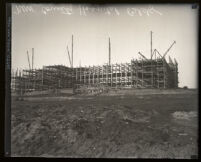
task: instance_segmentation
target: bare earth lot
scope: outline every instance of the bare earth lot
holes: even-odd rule
[[[137,95],[134,96],[129,94],[119,95],[85,96],[75,96],[67,99],[59,100],[46,99],[42,100],[36,100],[12,101],[12,136],[11,140],[12,156],[28,156],[61,157],[75,157],[130,158],[191,158],[192,155],[197,155],[198,150],[197,146],[198,134],[198,116],[197,112],[198,106],[197,91],[190,91],[192,92],[177,94],[167,94]]]

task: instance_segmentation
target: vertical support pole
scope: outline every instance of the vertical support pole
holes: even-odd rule
[[[117,71],[117,84],[119,87],[120,79],[120,64],[117,64],[117,68],[118,66]]]
[[[100,66],[98,66],[98,71],[97,75],[98,79],[97,81],[100,85]]]
[[[122,62],[120,67],[121,75],[121,82],[120,80],[121,83],[121,87],[122,85]]]
[[[128,63],[128,67],[129,71],[128,69],[129,73],[128,72],[129,75],[129,84],[131,88],[132,86],[132,80],[131,67],[131,63]]]
[[[176,88],[176,65],[174,65],[174,88]]]
[[[34,90],[35,92],[36,82],[36,68],[34,71],[34,77],[33,75],[34,79]]]
[[[124,64],[124,71],[125,75],[124,84],[126,87],[127,83],[127,78],[128,80],[127,73],[127,66],[128,65]]]
[[[19,70],[19,76],[20,80],[19,78],[20,90],[20,96],[22,96],[22,81],[21,70]]]
[[[176,75],[175,73],[176,77],[176,88],[178,88],[178,82],[179,84],[178,77],[178,64],[176,62]]]
[[[23,84],[24,82],[23,87],[23,93],[26,93],[27,85],[27,80],[24,76],[24,70],[22,68],[22,74]]]
[[[93,86],[94,84],[94,76],[95,70],[93,65],[92,75],[93,79]]]
[[[130,72],[131,74],[131,87],[133,87],[133,61],[131,60]]]
[[[157,60],[157,67],[158,79],[158,89],[160,87],[159,82],[160,77],[159,76],[160,72],[159,74],[159,68],[158,61],[160,60]]]
[[[72,69],[73,67],[73,34],[72,37],[72,54],[71,52],[72,56]]]
[[[166,84],[165,79],[166,76],[165,71],[165,60],[163,60],[163,78],[164,82],[163,80],[164,88],[166,88]]]
[[[106,83],[108,87],[108,65],[106,65]]]
[[[19,86],[19,78],[18,78],[19,77],[19,74],[18,74],[18,68],[16,72],[15,83],[16,84],[16,87],[15,88],[16,88],[16,91],[18,91],[18,86]],[[18,79],[17,81],[16,79]],[[17,77],[17,78],[16,78]]]
[[[91,67],[89,66],[88,79],[88,83],[90,86],[90,79]]]
[[[152,58],[152,30],[151,32],[151,60]]]
[[[151,60],[151,88],[153,88],[153,60]]]
[[[77,66],[76,71],[76,79],[75,83],[77,84],[79,82],[78,79],[79,75],[78,77],[78,70],[79,70]]]
[[[77,75],[77,67],[75,70],[75,82],[77,83],[78,76]]]
[[[14,76],[13,73],[14,75],[13,69],[11,69],[11,88],[10,86],[11,90],[11,94],[12,93],[14,88],[14,84],[13,80]]]
[[[131,64],[129,64],[129,68],[130,78],[130,84],[132,88],[133,83],[132,82],[133,76],[132,72],[132,68]]]
[[[33,66],[34,52],[34,48],[32,48],[32,61],[31,74],[30,83],[28,84],[30,84],[29,88],[30,86],[32,90],[34,86],[34,83],[33,78],[34,80],[33,75]]]
[[[144,75],[143,62],[143,58],[142,60],[141,66],[142,68],[142,88],[144,85]]]
[[[175,73],[176,77],[176,88],[178,88],[178,64],[176,62],[176,75]]]
[[[110,68],[111,66],[111,88],[113,85],[113,66],[111,64]]]
[[[96,79],[95,83],[98,85],[100,83],[99,80],[99,66],[96,66],[95,75],[95,81]]]
[[[17,68],[14,80],[15,82],[15,90],[17,93],[18,88],[17,90],[17,86],[16,83],[17,85],[17,80],[16,80],[18,77],[18,70]]]
[[[79,70],[80,76],[80,85],[82,82],[82,70],[80,66]]]
[[[130,68],[131,70],[129,62],[128,64],[128,85],[131,86],[131,73]]]
[[[86,73],[85,75],[86,71],[86,67],[85,66],[84,73],[84,85],[86,82]]]
[[[153,54],[152,47],[152,34],[153,32],[151,30],[151,68],[152,72],[151,76],[152,74],[151,80],[152,78],[151,82],[151,86],[153,89],[153,68],[152,65],[153,67],[152,62],[153,62],[152,59]]]
[[[139,69],[138,64],[137,59],[135,63],[136,65],[136,88],[138,88],[138,67]]]
[[[104,85],[104,77],[103,79],[104,75],[103,74],[104,70],[104,66],[102,66],[102,72],[101,70],[102,74],[102,82]]]
[[[109,67],[111,64],[111,49],[110,36],[109,39]]]
[[[99,83],[101,83],[101,66],[99,66]]]
[[[116,78],[116,86],[117,88],[117,83],[118,85],[117,80],[117,63],[115,68]]]
[[[15,74],[15,69],[13,72],[13,78],[12,79],[14,80],[12,80],[14,84],[13,88],[15,93],[16,89],[16,83],[15,79],[16,75]]]
[[[128,86],[130,81],[129,76],[129,72],[130,68],[129,70],[129,64],[127,64],[127,84]]]
[[[42,85],[41,89],[43,90],[43,80],[44,76],[43,75],[43,71],[44,67],[42,67]]]
[[[24,93],[26,93],[27,87],[27,81],[29,81],[30,77],[29,75],[28,80],[25,76],[25,73],[23,69],[22,70],[22,74],[24,81]],[[29,74],[30,76],[30,71]]]

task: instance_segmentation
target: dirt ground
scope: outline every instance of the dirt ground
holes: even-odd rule
[[[68,99],[58,100],[36,100],[12,101],[12,111],[11,150],[12,156],[27,156],[58,157],[82,157],[121,158],[194,158],[198,153],[198,100],[196,91],[192,91],[191,93],[171,94],[133,95],[123,94],[125,95],[119,95],[81,96],[74,96]]]

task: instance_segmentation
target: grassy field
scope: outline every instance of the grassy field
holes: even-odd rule
[[[198,100],[196,91],[188,91],[188,93],[164,93],[160,94],[134,95],[129,94],[90,96],[74,96],[63,98],[62,100],[47,98],[43,100],[42,98],[38,99],[19,101],[12,100],[12,121],[11,140],[12,156],[29,156],[60,157],[91,157],[114,158],[190,158],[198,153],[197,142],[198,144]]]

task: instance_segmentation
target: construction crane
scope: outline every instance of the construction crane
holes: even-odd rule
[[[154,51],[155,53],[156,51],[161,58],[162,58],[162,56],[156,48]]]
[[[148,60],[142,53],[138,52],[138,54],[142,56],[144,59]]]
[[[32,48],[32,71],[34,67],[34,48]]]
[[[172,47],[176,42],[177,41],[174,41],[164,54],[162,58],[166,58],[165,57]]]
[[[67,51],[69,59],[70,66],[72,67],[72,65],[70,55],[68,47],[68,44],[67,47]]]
[[[29,67],[30,71],[31,69],[29,57],[28,50],[27,51],[27,55]]]

